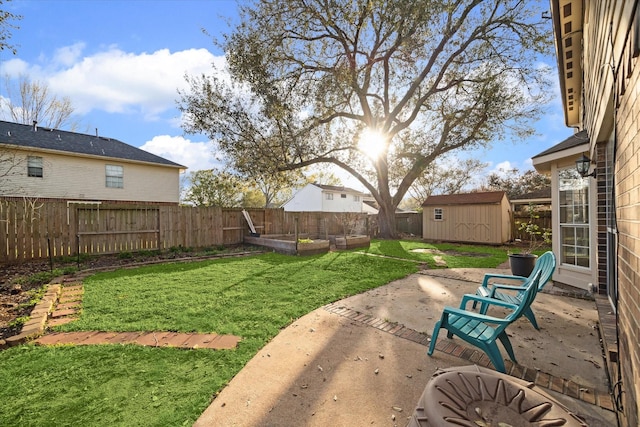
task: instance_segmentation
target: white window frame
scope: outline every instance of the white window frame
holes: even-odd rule
[[[107,164],[105,167],[105,186],[108,188],[124,188],[124,170],[123,166],[119,165],[113,165]]]
[[[434,208],[434,220],[437,221],[443,221],[443,212],[444,214],[443,208]]]
[[[333,200],[333,193],[326,193],[326,200]]]
[[[560,260],[561,264],[577,268],[591,268],[591,221],[589,209],[590,201],[590,177],[583,178],[578,175],[573,166],[558,171],[558,198],[559,238]],[[562,178],[563,172],[574,176]]]
[[[43,178],[43,158],[39,156],[27,156],[27,173],[28,177]]]
[[[360,200],[360,196],[356,195],[353,196],[353,201],[355,202],[359,202]]]

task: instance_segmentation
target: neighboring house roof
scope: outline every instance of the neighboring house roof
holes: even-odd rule
[[[534,159],[565,150],[582,145],[589,142],[589,138],[586,129],[576,133],[568,138],[544,151],[532,157]]]
[[[324,185],[316,183],[311,184],[313,185],[320,188],[324,190],[331,191],[349,193],[364,196],[369,196],[369,195],[360,191],[347,187],[342,186]]]
[[[379,210],[379,204],[374,200],[376,199],[366,199],[368,200],[363,200],[363,210],[367,209],[366,210],[368,214],[369,213],[377,214]],[[396,207],[395,213],[402,213],[413,212],[402,209]],[[366,204],[368,208],[365,207]]]
[[[459,194],[441,195],[433,195],[428,197],[425,201],[422,206],[450,205],[471,204],[496,204],[501,202],[506,195],[505,191],[496,191],[492,192],[484,192]]]
[[[378,210],[379,208],[379,207],[378,203],[374,200],[364,200],[363,203],[369,206],[374,209]]]
[[[186,169],[186,167],[112,138],[78,133],[54,129],[43,128],[31,125],[0,121],[0,145],[9,145],[27,149],[58,152],[91,157],[100,157],[154,164],[177,168]]]

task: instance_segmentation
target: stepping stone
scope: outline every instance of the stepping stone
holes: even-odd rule
[[[446,268],[447,264],[445,260],[444,260],[442,256],[434,256],[433,258],[436,264],[436,265],[441,266],[445,266]]]
[[[56,318],[65,317],[77,314],[77,310],[75,309],[67,309],[63,310],[56,310],[52,312],[51,316],[52,318]]]
[[[82,300],[82,294],[75,294],[73,295],[63,296],[59,298],[58,302],[62,304],[74,302],[81,302]]]
[[[134,343],[139,336],[143,334],[142,332],[120,332],[118,333],[114,333],[114,336],[110,337],[111,338],[107,337],[105,343],[114,344],[123,344]]]
[[[240,337],[229,335],[205,334],[193,334],[170,332],[154,332],[150,333],[130,332],[120,332],[83,331],[85,332],[71,332],[51,333],[35,339],[34,344],[43,345],[72,344],[79,345],[114,344],[134,344],[157,347],[168,347],[196,349],[214,349],[218,350],[235,348],[240,340]]]
[[[51,319],[48,321],[48,325],[52,327],[58,326],[70,323],[78,319],[74,317],[63,317],[61,318]]]
[[[80,308],[81,306],[81,301],[76,301],[72,302],[59,304],[56,305],[56,310],[64,310],[69,309]]]

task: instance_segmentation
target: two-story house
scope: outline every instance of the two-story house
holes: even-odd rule
[[[552,176],[553,242],[559,264],[553,280],[562,279],[577,286],[593,283],[600,315],[610,316],[613,331],[606,324],[600,330],[607,359],[619,424],[623,426],[640,426],[640,336],[640,97],[640,10],[638,0],[550,0],[565,125],[576,129],[575,135],[533,158],[535,168]]]
[[[31,198],[113,202],[128,201],[178,204],[179,200],[179,188],[180,174],[186,167],[112,138],[38,127],[36,123],[29,125],[0,121],[0,197],[27,197]]]
[[[285,211],[304,212],[355,212],[359,213],[363,212],[363,201],[368,195],[361,192],[347,187],[341,186],[323,185],[315,183],[310,183],[295,193],[291,199],[282,205]]]

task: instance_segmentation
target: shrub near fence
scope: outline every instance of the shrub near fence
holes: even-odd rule
[[[196,207],[169,205],[157,205],[68,201],[41,201],[25,199],[0,199],[0,264],[7,264],[51,257],[74,256],[79,253],[94,255],[144,250],[166,250],[172,247],[187,247],[200,248],[241,244],[248,233],[248,226],[240,209],[224,209],[217,207]],[[297,230],[315,238],[354,233],[367,234],[369,220],[366,214],[352,214],[317,212],[286,212],[281,209],[247,209],[258,232],[262,234],[293,234]]]
[[[511,223],[512,227],[512,233],[513,239],[518,239],[526,241],[531,237],[524,232],[519,230],[519,223],[531,222],[537,225],[540,230],[552,230],[552,214],[550,210],[543,211],[536,211],[533,219],[528,212],[514,212],[512,215],[512,219]]]

